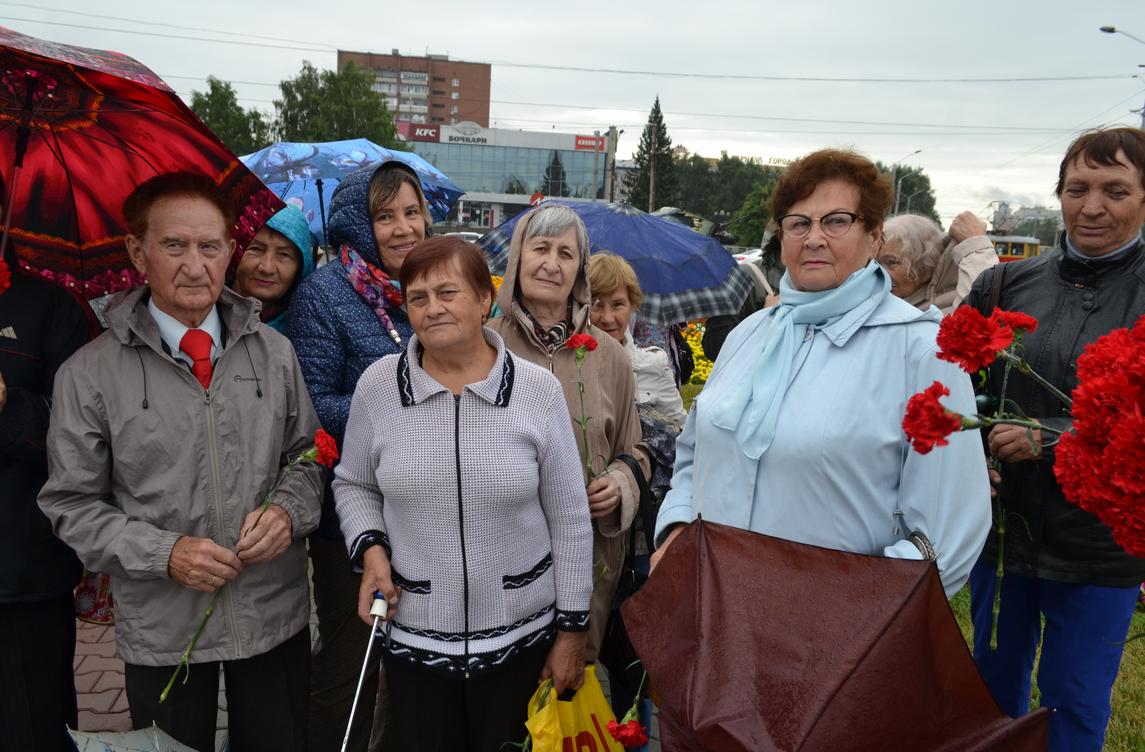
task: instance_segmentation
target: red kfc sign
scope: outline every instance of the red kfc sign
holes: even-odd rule
[[[440,140],[440,125],[413,125],[411,128],[410,137],[412,141],[437,142]]]

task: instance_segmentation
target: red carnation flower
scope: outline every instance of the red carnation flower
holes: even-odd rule
[[[336,441],[329,433],[320,428],[316,433],[314,439],[317,455],[316,461],[320,464],[328,468],[333,468],[339,457],[339,453]]]
[[[1030,333],[1034,332],[1037,327],[1037,320],[1031,316],[1021,312],[1014,312],[995,309],[990,318],[1003,326],[1007,327],[1019,334]]]
[[[953,313],[942,320],[937,337],[939,347],[938,358],[958,364],[963,370],[973,374],[987,367],[997,358],[998,354],[1012,343],[1014,335],[1012,330],[993,317],[988,319],[977,310],[968,306],[959,306]]]
[[[905,416],[902,423],[904,431],[915,450],[920,454],[927,454],[937,446],[944,446],[948,444],[946,437],[962,429],[962,420],[961,416],[948,410],[939,402],[939,398],[950,394],[950,390],[940,382],[936,381],[923,392],[913,395],[908,402]]]
[[[594,351],[598,344],[595,338],[590,335],[582,333],[578,333],[569,337],[566,342],[566,347],[571,350],[576,350],[582,348],[588,352]]]
[[[649,739],[645,730],[637,720],[631,720],[621,724],[616,721],[610,721],[607,725],[607,730],[613,738],[627,748],[638,747],[647,744]]]

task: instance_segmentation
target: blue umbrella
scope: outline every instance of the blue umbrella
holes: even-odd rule
[[[693,319],[738,312],[752,285],[751,277],[740,268],[730,253],[715,239],[700,234],[670,219],[651,215],[625,204],[578,202],[562,200],[548,200],[541,205],[564,205],[577,214],[586,226],[592,253],[608,251],[626,259],[634,268],[644,295],[638,315],[647,320],[664,326]],[[523,213],[500,225],[477,242],[487,251],[493,272],[504,273],[513,229]]]
[[[463,190],[436,167],[415,153],[388,149],[365,139],[353,139],[342,141],[312,143],[280,142],[239,159],[285,201],[298,205],[310,220],[311,232],[325,240],[325,207],[340,179],[363,166],[392,160],[401,162],[415,171],[421,183],[432,217],[439,221],[447,216],[453,204],[464,194]]]

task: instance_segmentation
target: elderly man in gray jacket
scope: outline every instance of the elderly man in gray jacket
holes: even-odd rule
[[[66,362],[57,375],[48,441],[50,477],[38,500],[57,533],[91,569],[111,574],[116,602],[116,633],[119,653],[126,663],[126,689],[134,726],[157,725],[178,740],[198,750],[214,749],[220,663],[225,679],[232,750],[296,750],[305,748],[310,644],[305,536],[319,523],[322,469],[310,461],[289,472],[256,526],[260,504],[289,458],[311,447],[319,425],[291,345],[283,336],[259,322],[258,303],[223,289],[223,277],[234,248],[229,204],[210,178],[189,173],[171,173],[144,182],[125,202],[129,255],[150,284],[118,295],[107,307],[108,330]],[[216,589],[222,593],[191,656],[188,682],[178,681],[164,703],[159,697]]]

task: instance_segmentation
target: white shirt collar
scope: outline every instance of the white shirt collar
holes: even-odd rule
[[[153,298],[148,299],[148,310],[156,323],[162,339],[170,351],[173,357],[190,364],[192,360],[180,348],[181,340],[189,328],[175,318],[159,309],[155,304]],[[206,332],[211,336],[213,343],[211,358],[213,362],[217,359],[222,347],[222,337],[221,321],[217,311],[217,306],[213,306],[205,319],[198,328]]]

